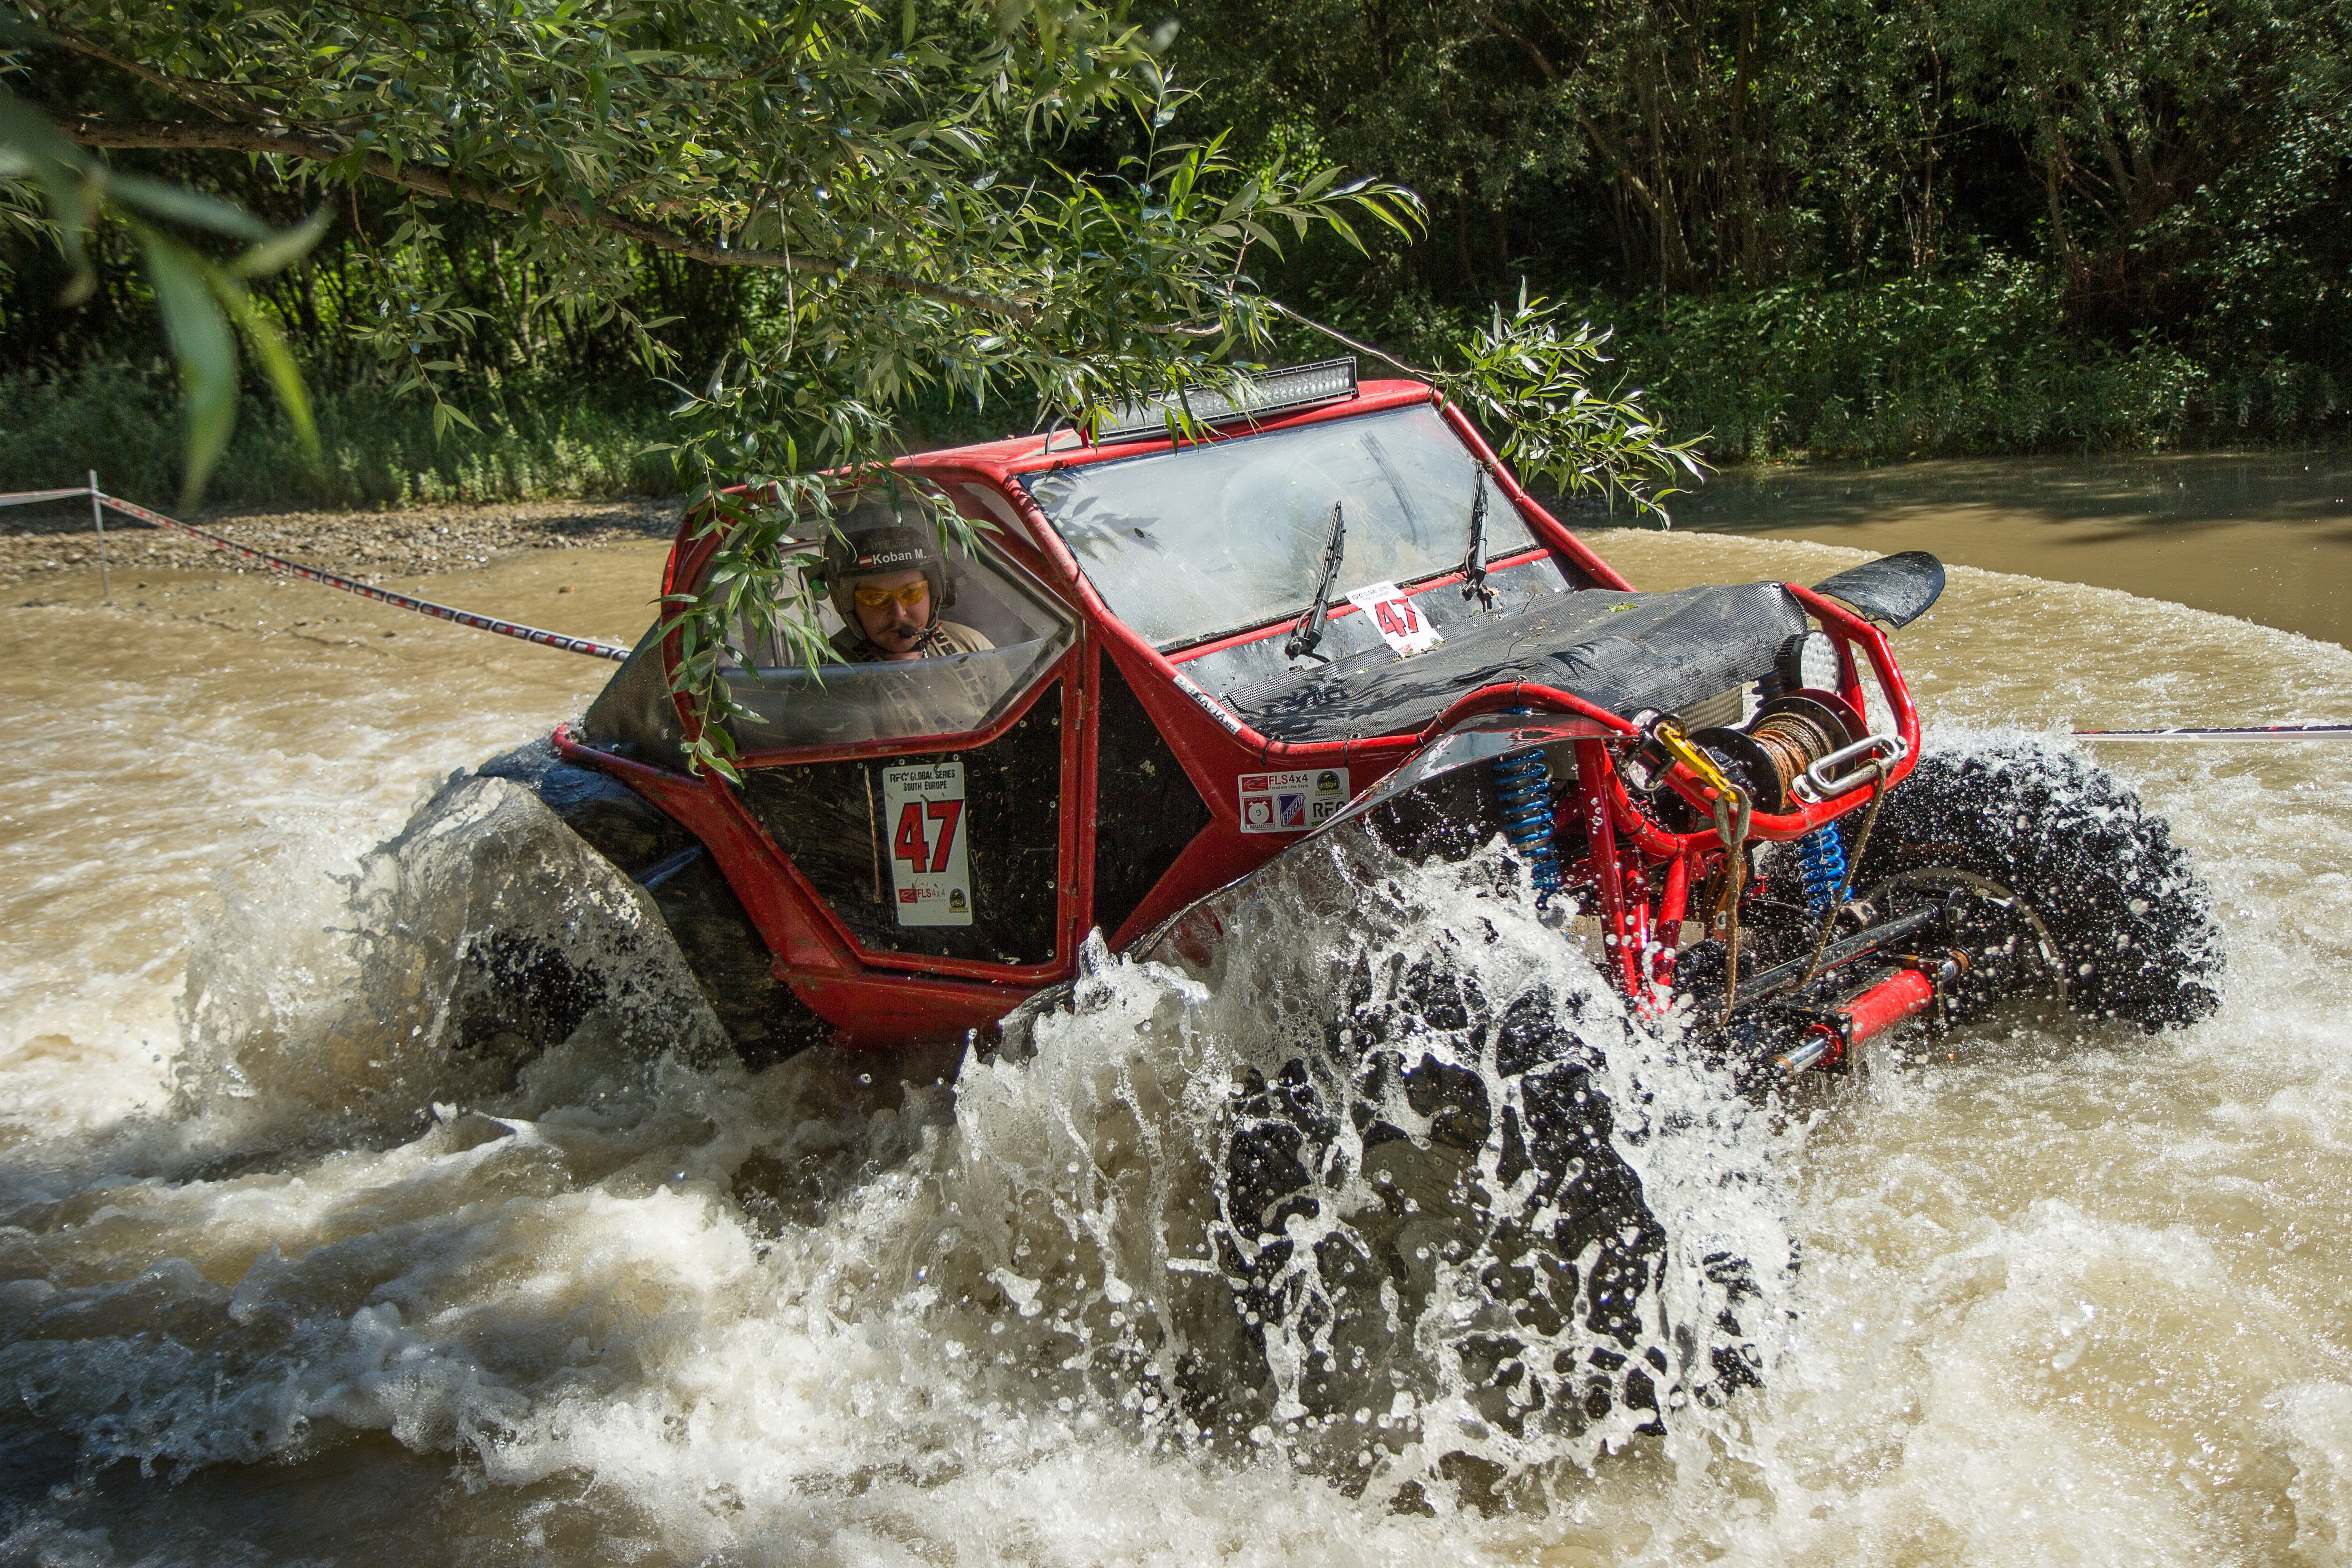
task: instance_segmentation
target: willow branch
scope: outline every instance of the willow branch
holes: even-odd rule
[[[1363,354],[1372,357],[1418,379],[1433,382],[1439,378],[1439,373],[1415,367],[1374,346],[1360,342],[1328,325],[1309,318],[1276,300],[1267,299],[1262,301],[1273,310],[1307,328]]]
[[[50,42],[131,75],[225,121],[232,117],[210,93],[191,82],[179,79],[109,50],[103,46],[58,24],[53,18],[43,16],[43,29]],[[246,112],[252,112],[252,107],[229,95]]]

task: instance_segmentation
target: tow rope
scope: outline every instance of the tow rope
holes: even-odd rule
[[[311,581],[373,601],[555,649],[617,661],[625,660],[633,651],[629,647],[553,632],[428,601],[365,584],[348,575],[309,565],[248,546],[97,490],[94,484],[87,488],[0,496],[0,506],[89,495],[95,504],[181,534],[284,574]]]
[[[2231,728],[2175,728],[2158,730],[2078,730],[2072,731],[2075,738],[2126,742],[2281,742],[2352,740],[2352,723],[2306,723]]]

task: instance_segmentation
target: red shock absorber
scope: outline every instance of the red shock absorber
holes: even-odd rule
[[[1792,1077],[1812,1067],[1836,1067],[1852,1049],[1887,1029],[1927,1010],[1936,999],[1937,981],[1919,968],[1906,968],[1878,982],[1841,1006],[1825,1020],[1809,1025],[1797,1046],[1775,1059],[1785,1074]],[[1957,973],[1957,962],[1947,959],[1944,968]]]

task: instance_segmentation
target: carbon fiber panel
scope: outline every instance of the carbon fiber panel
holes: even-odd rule
[[[1770,672],[1781,644],[1808,628],[1804,610],[1780,584],[1755,584],[1650,594],[1589,589],[1550,597],[1446,630],[1447,641],[1408,659],[1396,660],[1385,647],[1227,696],[1244,718],[1272,738],[1289,742],[1339,740],[1417,731],[1456,700],[1485,686],[1518,680],[1559,688],[1619,715],[1648,709],[1674,711]]]

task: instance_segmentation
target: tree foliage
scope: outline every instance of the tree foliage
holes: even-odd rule
[[[793,630],[793,562],[782,538],[897,450],[908,407],[930,395],[980,409],[1011,401],[1023,420],[1092,413],[1166,388],[1221,381],[1269,346],[1278,309],[1252,271],[1312,233],[1360,253],[1368,228],[1411,237],[1421,204],[1404,188],[1278,157],[1243,167],[1220,135],[1179,140],[1171,129],[1183,100],[1161,74],[1157,37],[1088,0],[1000,0],[992,10],[885,9],[863,0],[423,0],[368,8],[330,0],[12,0],[21,10],[9,132],[16,221],[39,224],[77,259],[104,191],[139,232],[196,411],[192,486],[226,433],[216,408],[236,406],[226,321],[241,321],[266,364],[284,358],[227,279],[291,256],[318,227],[263,242],[226,270],[142,214],[227,232],[255,220],[198,194],[113,174],[104,151],[243,155],[331,214],[364,188],[389,234],[345,255],[363,281],[342,331],[398,368],[395,391],[428,397],[453,435],[472,423],[446,394],[464,344],[496,313],[452,289],[433,261],[451,223],[484,223],[544,291],[540,308],[618,335],[636,374],[667,382],[677,395],[676,452],[709,495],[742,480],[782,499],[767,508],[712,507],[730,536],[711,583],[673,617],[688,652],[681,679],[715,717],[727,703],[719,657],[751,614]],[[1631,489],[1688,463],[1620,401],[1581,397],[1597,347],[1525,305],[1437,377],[1512,432],[1522,458],[1570,487]],[[689,363],[643,299],[650,258],[762,278],[761,310],[744,312],[708,363]],[[1099,144],[1108,125],[1124,149],[1089,161],[1059,157],[1059,146]],[[725,766],[723,728],[712,725],[703,760]]]
[[[1430,201],[1428,231],[1382,268],[1356,269],[1339,289],[1367,315],[1406,294],[1461,304],[1505,292],[1524,274],[1556,294],[1596,289],[1622,300],[1748,292],[1806,279],[1934,276],[1971,268],[1989,252],[2053,268],[2071,329],[2084,337],[2257,335],[2300,347],[2342,332],[2352,233],[2340,220],[2352,182],[2352,12],[2329,0],[1188,0],[1174,63],[1249,144],[1307,138],[1332,161],[1381,169]]]

